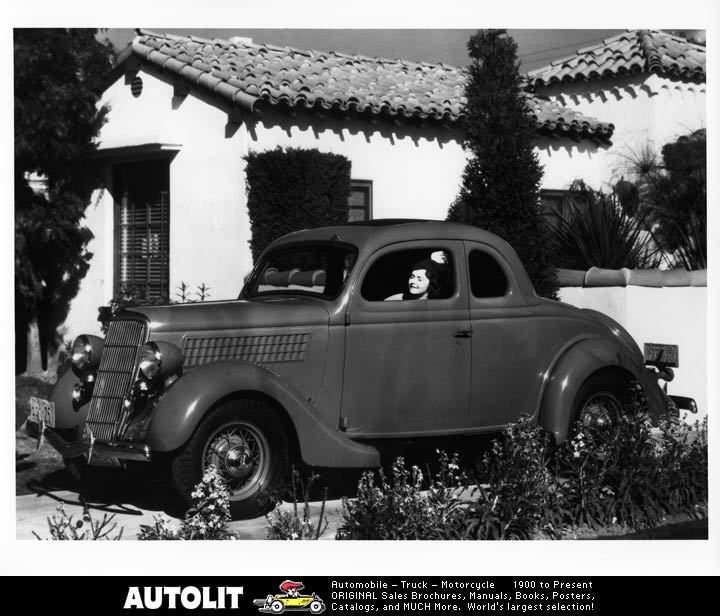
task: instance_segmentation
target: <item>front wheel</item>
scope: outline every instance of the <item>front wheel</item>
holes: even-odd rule
[[[188,443],[172,462],[171,471],[177,488],[186,501],[190,502],[190,495],[208,467],[215,466],[226,483],[230,496],[230,512],[233,519],[243,519],[260,516],[272,507],[270,495],[280,487],[288,468],[288,454],[287,439],[280,421],[270,408],[257,400],[236,400],[225,403],[205,417]]]

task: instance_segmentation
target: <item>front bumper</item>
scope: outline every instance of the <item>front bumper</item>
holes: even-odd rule
[[[151,461],[151,452],[149,446],[142,444],[128,441],[108,442],[95,441],[91,443],[85,440],[67,441],[54,429],[46,427],[43,436],[52,447],[64,458],[73,458],[81,456],[109,458],[121,460],[143,461],[147,462]],[[41,432],[39,424],[27,421],[26,430],[29,435],[38,438]]]

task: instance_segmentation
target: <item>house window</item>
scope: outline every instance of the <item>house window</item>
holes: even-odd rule
[[[169,161],[161,160],[115,166],[114,189],[116,208],[116,255],[116,294],[131,294],[138,300],[167,300],[169,295]]]
[[[567,191],[561,190],[554,190],[542,189],[540,192],[540,202],[541,212],[545,218],[546,222],[552,227],[558,227],[558,219],[564,216],[566,208],[566,199]]]
[[[352,180],[351,185],[351,191],[349,201],[348,222],[356,221],[369,220],[372,218],[372,181]]]

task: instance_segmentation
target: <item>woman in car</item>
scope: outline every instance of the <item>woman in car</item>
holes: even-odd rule
[[[408,288],[406,292],[402,293],[398,293],[385,298],[385,301],[401,300],[430,299],[436,297],[439,290],[440,282],[440,264],[430,259],[423,259],[413,265],[410,274],[408,281]]]

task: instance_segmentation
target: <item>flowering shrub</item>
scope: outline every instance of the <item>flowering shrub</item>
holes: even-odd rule
[[[685,513],[697,516],[707,515],[708,488],[708,422],[706,416],[703,420],[692,425],[676,420],[668,420],[660,424],[662,436],[658,453],[658,466],[660,470],[660,482],[666,495],[665,503],[669,513]]]
[[[643,411],[622,417],[612,429],[604,431],[577,430],[576,436],[558,448],[555,460],[555,489],[553,493],[553,507],[556,514],[566,525],[596,528],[616,523],[637,529],[659,524],[668,515],[687,513],[698,515],[705,511],[707,500],[707,422],[693,428],[676,419],[666,419],[660,422],[659,429],[654,430],[649,417]]]
[[[206,470],[201,480],[197,485],[191,495],[192,499],[192,506],[187,512],[179,528],[175,528],[162,516],[156,516],[153,526],[142,525],[138,540],[212,540],[235,539],[234,533],[227,528],[227,524],[230,520],[229,495],[225,482],[216,468],[211,465]]]
[[[312,486],[320,475],[312,474],[305,486],[299,474],[293,467],[291,478],[293,501],[293,507],[291,511],[284,510],[282,500],[277,496],[275,511],[266,516],[269,526],[267,530],[267,539],[280,540],[317,540],[328,526],[328,521],[325,515],[325,505],[327,497],[327,487],[325,489],[321,507],[317,522],[313,522],[310,512],[309,500]],[[298,500],[297,496],[298,484],[304,500],[302,518],[298,511]]]
[[[382,469],[376,473],[371,471],[365,472],[359,482],[356,500],[343,499],[342,520],[337,532],[336,539],[458,539],[462,533],[461,520],[463,505],[461,495],[464,485],[464,477],[460,474],[457,455],[450,457],[443,452],[438,452],[440,468],[434,479],[426,484],[422,471],[416,465],[408,470],[402,457],[398,457],[392,467],[392,476],[389,481]]]
[[[474,502],[463,511],[464,525],[464,539],[526,539],[532,537],[542,525],[554,530],[556,521],[550,506],[550,495],[553,490],[553,478],[548,469],[549,447],[549,435],[536,426],[529,417],[522,417],[518,422],[510,425],[501,438],[494,441],[490,452],[485,453],[473,477],[477,486],[473,492]]]
[[[617,524],[634,529],[657,525],[668,515],[687,514],[699,517],[707,514],[708,484],[707,421],[690,426],[676,419],[665,419],[655,428],[639,402],[634,413],[623,417],[608,430],[586,429],[577,424],[571,438],[558,447],[551,447],[551,437],[526,417],[508,427],[501,438],[495,440],[468,480],[457,466],[457,458],[440,454],[441,473],[427,486],[419,467],[406,468],[402,458],[397,458],[389,480],[382,471],[364,473],[359,483],[356,500],[343,499],[343,518],[337,534],[337,539],[525,539],[543,536],[562,538],[568,530],[583,527],[597,528]]]
[[[115,516],[104,514],[102,520],[93,520],[87,503],[82,499],[83,510],[82,519],[74,520],[72,515],[66,513],[62,505],[58,506],[59,515],[53,515],[52,518],[46,518],[51,536],[46,540],[120,540],[124,531],[121,527],[115,536],[111,536],[117,527],[117,523],[113,522]],[[44,539],[33,531],[33,535],[40,540]]]

